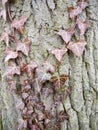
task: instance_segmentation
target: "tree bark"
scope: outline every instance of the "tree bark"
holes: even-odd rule
[[[98,130],[98,12],[98,0],[89,0],[89,5],[86,10],[82,13],[80,17],[84,19],[88,19],[90,23],[90,27],[87,31],[85,35],[87,43],[85,50],[82,57],[78,57],[74,56],[70,51],[63,57],[62,62],[58,69],[58,74],[64,74],[69,75],[69,80],[68,85],[72,87],[72,91],[70,96],[65,99],[63,107],[62,104],[58,107],[58,111],[66,109],[66,110],[69,115],[69,119],[62,122],[61,130]],[[61,48],[64,44],[62,39],[56,34],[57,30],[61,29],[62,27],[66,29],[71,25],[67,8],[72,6],[76,4],[76,0],[27,0],[21,1],[23,0],[17,0],[17,2],[11,5],[11,12],[12,18],[16,18],[22,15],[27,16],[28,20],[26,23],[25,29],[26,31],[24,35],[25,39],[27,36],[31,40],[31,44],[29,57],[23,58],[27,62],[32,61],[36,61],[39,65],[46,61],[46,60],[53,64],[57,64],[57,61],[54,56],[50,53],[52,49],[57,48]],[[5,45],[2,41],[0,44],[0,52],[1,72],[1,76],[0,80],[1,84],[0,91],[0,130],[17,130],[17,118],[20,117],[20,112],[15,109],[15,101],[19,98],[15,92],[10,93],[5,80],[2,76],[5,70],[4,63],[4,57]],[[47,110],[49,109],[53,100],[51,96],[46,99],[41,98],[45,104]],[[0,21],[1,28],[0,26],[0,33],[2,33],[5,27],[9,26],[9,23],[4,23],[2,19]],[[78,37],[78,35],[75,36]]]

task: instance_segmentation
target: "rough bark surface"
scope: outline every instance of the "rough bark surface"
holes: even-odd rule
[[[90,27],[85,36],[88,44],[86,46],[85,52],[81,58],[76,57],[72,53],[68,52],[63,58],[62,63],[59,67],[58,72],[60,74],[65,74],[70,76],[68,84],[72,87],[72,91],[71,96],[66,99],[63,106],[59,106],[58,111],[63,110],[65,106],[67,112],[70,116],[69,121],[65,120],[62,124],[62,130],[98,130],[98,12],[98,0],[89,0],[89,6],[86,11],[82,13],[81,17],[85,19],[86,17],[90,22]],[[11,13],[13,18],[23,15],[27,16],[28,20],[26,24],[25,33],[25,38],[27,34],[32,43],[30,48],[30,52],[29,57],[24,59],[26,61],[35,61],[39,64],[42,64],[46,60],[50,61],[50,63],[58,63],[54,57],[50,52],[53,48],[59,48],[63,46],[63,40],[56,34],[56,30],[62,29],[62,27],[66,28],[70,27],[70,23],[67,8],[71,6],[76,4],[76,0],[21,0],[17,0],[17,2],[11,6]],[[4,78],[2,78],[2,75],[4,71],[4,65],[3,60],[4,58],[5,44],[1,42],[0,45],[0,54],[1,72],[1,79],[0,84],[1,82],[0,93],[0,130],[17,130],[17,118],[20,114],[15,108],[15,102],[18,98],[15,93],[10,94],[7,85]],[[41,98],[45,104],[47,110],[51,105],[52,101],[52,97],[50,96],[46,99]],[[3,29],[8,25],[1,20],[0,21],[0,33],[2,33]]]

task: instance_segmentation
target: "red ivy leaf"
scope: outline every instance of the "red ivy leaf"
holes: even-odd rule
[[[71,42],[68,44],[67,48],[73,52],[76,56],[80,57],[82,55],[85,48],[86,43],[87,44],[85,40],[79,40],[79,41],[75,43]]]
[[[67,51],[67,49],[65,48],[61,48],[63,49],[56,49],[52,50],[51,54],[52,52],[53,56],[54,54],[56,58],[60,63],[61,61],[63,56]]]
[[[25,43],[17,42],[17,48],[16,46],[17,51],[20,51],[27,56],[28,56],[28,55],[30,48],[30,41],[28,39],[27,41],[23,42]]]
[[[44,65],[42,65],[45,71],[47,72],[54,73],[55,71],[55,67],[52,65],[47,61],[44,63],[42,64]]]
[[[27,21],[27,17],[23,16],[22,16],[17,20],[13,20],[12,25],[11,23],[11,27],[16,29],[20,31],[20,33],[24,34],[23,33],[23,27],[26,21]]]
[[[83,22],[82,20],[78,19],[77,18],[77,22],[75,23],[77,23],[80,30],[80,35],[84,35],[84,34],[86,30],[89,26],[89,25],[88,21]]]
[[[6,21],[6,9],[5,8],[1,10],[0,13],[0,17],[3,17],[4,21]]]
[[[82,9],[82,10],[86,8],[88,5],[88,3],[84,1],[81,1],[76,4]]]
[[[7,48],[6,53],[7,56],[5,58],[5,62],[10,61],[8,60],[13,59],[17,58],[18,54],[18,52],[14,51],[10,50],[12,49]]]
[[[16,104],[16,109],[19,110],[23,110],[25,105],[22,101],[23,100],[18,100]]]
[[[2,5],[5,5],[8,0],[2,0]]]
[[[12,75],[13,76],[15,74],[20,75],[20,67],[18,66],[8,66],[5,71],[4,75],[2,76],[7,76]]]
[[[38,80],[43,83],[48,80],[50,80],[51,76],[51,74],[46,72],[46,69],[45,71],[43,67],[40,67],[36,69],[37,77],[38,75]]]
[[[75,8],[71,7],[69,8],[70,18],[74,19],[76,16],[82,13],[82,9],[78,6]]]
[[[65,31],[66,30],[60,30],[58,33],[67,44],[71,39],[71,38],[75,31],[74,32],[74,27],[70,28]]]
[[[1,36],[1,41],[4,41],[8,47],[9,45],[9,35],[7,31],[7,30],[3,32]]]
[[[16,81],[8,81],[9,89],[10,93],[11,92],[16,89]]]
[[[28,72],[29,77],[33,77],[34,71],[38,66],[35,62],[31,62],[27,65],[26,70],[27,74]]]
[[[26,130],[27,126],[27,120],[19,119],[18,120],[18,130],[23,130],[25,128]]]

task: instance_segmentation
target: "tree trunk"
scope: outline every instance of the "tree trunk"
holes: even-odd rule
[[[84,19],[88,19],[90,23],[90,27],[87,31],[85,35],[87,43],[85,50],[82,57],[77,57],[69,51],[65,54],[59,67],[58,68],[58,72],[60,75],[65,74],[69,76],[68,86],[72,86],[71,95],[67,97],[64,101],[64,105],[59,105],[57,109],[58,112],[65,109],[69,116],[69,120],[63,121],[61,125],[61,130],[98,130],[98,12],[97,14],[98,8],[98,0],[89,0],[89,5],[86,10],[82,13],[80,17]],[[55,48],[60,48],[64,46],[64,43],[60,36],[57,35],[57,31],[63,27],[65,29],[69,28],[71,25],[67,8],[75,5],[77,0],[18,0],[13,4],[11,4],[11,14],[13,19],[18,17],[22,15],[29,17],[26,23],[24,37],[28,37],[31,41],[30,52],[29,57],[24,58],[25,62],[35,61],[40,65],[47,60],[52,64],[57,64],[56,58],[51,54],[51,50]],[[4,60],[5,55],[4,53],[5,49],[5,45],[2,41],[0,44],[0,52],[1,72],[1,76],[0,99],[0,130],[17,130],[17,118],[21,116],[20,112],[16,110],[15,105],[16,100],[19,98],[15,92],[10,93],[5,79],[2,75],[3,75],[5,69]],[[51,105],[53,101],[52,96],[47,97],[49,98],[42,99],[45,105],[46,109],[50,109]],[[7,22],[4,23],[2,19],[0,21],[1,28],[0,29],[0,33],[2,33],[5,27],[9,26],[9,23]],[[78,37],[78,35],[75,36]]]

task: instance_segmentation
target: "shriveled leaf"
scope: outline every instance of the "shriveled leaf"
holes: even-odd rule
[[[53,84],[54,85],[56,90],[60,90],[61,89],[62,90],[64,86],[67,79],[68,79],[68,75],[63,75],[65,74],[59,76],[55,76],[51,77],[51,80],[50,80]]]
[[[3,32],[1,36],[1,39],[0,40],[5,42],[8,47],[9,45],[9,32],[8,34],[7,30]]]
[[[66,30],[61,30],[56,34],[59,34],[66,43],[68,43],[71,39],[71,38],[75,31],[74,32],[74,27],[73,27],[71,28],[70,28]]]
[[[18,66],[8,66],[5,71],[4,75],[2,76],[7,76],[12,75],[13,76],[15,74],[20,75],[20,67]]]
[[[80,35],[84,35],[85,32],[89,26],[89,25],[88,21],[83,21],[85,22],[81,21],[83,20],[77,19],[77,23],[80,30]]]
[[[28,56],[28,55],[30,48],[30,41],[29,40],[23,43],[21,42],[17,42],[17,46],[16,47],[17,51],[20,51],[27,56]]]
[[[87,44],[85,40],[79,40],[79,41],[75,43],[71,42],[68,44],[67,48],[73,52],[76,56],[80,57],[82,55],[85,48],[86,43]]]
[[[11,49],[7,48],[6,53],[5,62],[10,61],[8,60],[13,59],[17,58],[18,54],[18,52],[10,50]]]
[[[56,58],[60,63],[62,59],[62,58],[67,51],[67,49],[65,48],[61,48],[63,49],[55,49],[51,51],[53,52],[51,52]]]
[[[26,130],[27,126],[27,120],[19,119],[18,120],[18,130],[23,130],[25,128]]]
[[[86,8],[88,6],[88,2],[82,1],[78,2],[77,4],[82,10]]]
[[[69,12],[70,14],[69,13],[70,17],[71,18],[73,19],[76,18],[76,16],[82,13],[82,9],[78,6],[75,8],[69,8]]]
[[[0,13],[0,17],[3,17],[4,21],[6,21],[6,9],[5,8],[1,10]]]
[[[23,100],[18,100],[16,104],[16,109],[19,110],[23,110],[25,105],[22,101]]]
[[[42,64],[44,65],[42,65],[45,71],[47,72],[54,73],[55,71],[55,67],[47,61],[44,63]]]
[[[20,31],[20,33],[23,33],[23,27],[27,20],[27,17],[23,16],[21,16],[17,21],[16,19],[14,20],[13,21],[11,25],[11,27],[16,29]]]
[[[9,1],[7,0],[2,0],[2,5],[3,5],[7,4],[5,3]]]

